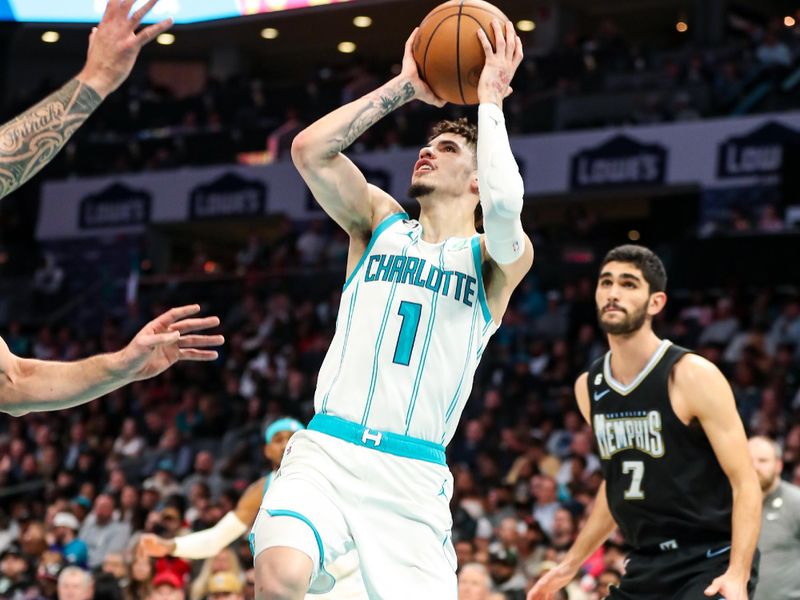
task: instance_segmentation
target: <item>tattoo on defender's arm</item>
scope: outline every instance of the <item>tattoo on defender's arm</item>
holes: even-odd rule
[[[416,93],[411,82],[407,82],[398,89],[380,90],[370,97],[366,106],[360,110],[356,116],[341,135],[330,140],[330,156],[334,156],[348,147],[371,126],[406,102],[413,98]]]
[[[86,120],[103,100],[95,90],[74,78],[57,91],[14,119],[0,127],[0,199],[10,193],[27,181],[49,162],[61,149],[73,134]]]

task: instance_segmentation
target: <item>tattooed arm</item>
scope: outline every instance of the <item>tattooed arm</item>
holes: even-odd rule
[[[13,120],[0,127],[0,198],[5,196],[23,184],[35,174],[57,154],[76,129],[83,123],[101,102],[101,98],[95,90],[74,78],[58,91]]]
[[[369,128],[390,113],[415,98],[439,106],[444,105],[419,77],[411,49],[417,34],[416,30],[407,41],[401,73],[383,86],[361,98],[334,111],[311,125],[296,137],[292,146],[292,157],[296,166],[321,206],[353,239],[368,240],[374,226],[389,214],[403,210],[386,192],[368,184],[360,170],[341,153]],[[359,257],[360,253],[350,252]]]
[[[151,0],[134,13],[130,13],[134,0],[115,0],[109,2],[102,20],[91,34],[86,64],[80,74],[47,98],[0,128],[0,199],[15,190],[39,171],[58,153],[78,127],[82,125],[107,95],[117,89],[130,73],[142,47],[172,25],[171,21],[167,20],[146,28],[137,34],[136,30],[144,17],[159,0]]]

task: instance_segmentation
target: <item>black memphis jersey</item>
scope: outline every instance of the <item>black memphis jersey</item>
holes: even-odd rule
[[[625,386],[613,379],[610,370],[610,353],[594,362],[588,373],[588,384],[591,419],[606,484],[609,508],[626,541],[637,549],[653,548],[670,549],[677,545],[731,540],[732,488],[704,432],[696,420],[687,426],[673,412],[668,393],[669,378],[674,364],[689,351],[664,340],[648,364],[634,381]]]

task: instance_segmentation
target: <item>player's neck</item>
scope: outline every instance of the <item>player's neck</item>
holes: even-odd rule
[[[445,200],[440,202],[431,202],[422,207],[419,219],[422,226],[422,239],[429,243],[439,243],[451,237],[470,237],[476,233],[474,217],[474,212],[465,207],[463,201],[449,202]]]
[[[647,365],[661,343],[661,341],[649,327],[643,327],[635,333],[627,336],[608,335],[608,339],[611,355],[610,368],[614,379],[624,385],[631,383]]]

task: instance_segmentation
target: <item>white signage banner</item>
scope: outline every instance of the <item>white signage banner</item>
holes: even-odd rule
[[[528,197],[603,189],[610,190],[646,186],[696,185],[705,188],[775,184],[780,177],[786,145],[800,145],[800,112],[682,123],[515,137],[511,142],[522,172]],[[40,241],[142,232],[149,224],[238,217],[247,218],[282,212],[293,219],[310,219],[322,214],[290,161],[264,166],[233,165],[49,182],[43,185],[37,234]],[[404,201],[412,169],[419,151],[405,150],[351,156],[370,181]]]

